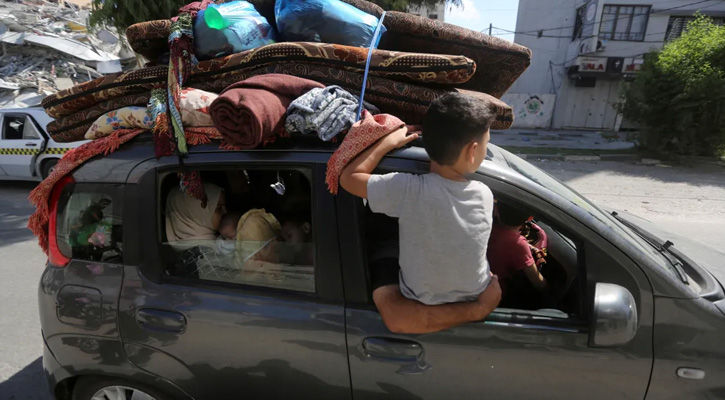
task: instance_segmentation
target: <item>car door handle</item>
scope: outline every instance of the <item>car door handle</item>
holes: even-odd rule
[[[375,359],[384,362],[401,365],[397,372],[404,375],[421,374],[432,367],[424,360],[424,353],[422,345],[416,342],[407,340],[377,337],[367,337],[362,344],[362,352],[368,358]]]
[[[37,144],[35,143],[26,143],[25,146],[28,147],[37,147]]]
[[[184,333],[187,324],[185,316],[183,314],[176,312],[156,309],[144,308],[138,310],[136,313],[136,323],[142,328],[154,331],[174,333]]]

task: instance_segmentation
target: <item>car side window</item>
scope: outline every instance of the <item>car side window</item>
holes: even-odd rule
[[[495,313],[498,318],[513,318],[523,322],[522,318],[537,315],[559,320],[580,321],[585,319],[584,293],[586,281],[580,255],[582,247],[576,238],[558,228],[556,224],[546,220],[527,208],[499,197],[494,193],[497,199],[495,222],[489,240],[487,257],[491,271],[498,275],[503,292],[502,300]],[[398,220],[382,214],[374,213],[360,201],[360,207],[364,207],[363,221],[370,291],[384,284],[397,283],[398,259]],[[505,222],[497,212],[500,205],[506,215]]]
[[[26,122],[24,126],[23,133],[23,139],[28,140],[33,140],[40,139],[41,137],[39,132],[31,117],[26,117]]]
[[[26,122],[26,116],[22,115],[4,115],[3,117],[2,138],[5,140],[21,140],[24,138],[24,134]]]
[[[161,179],[162,241],[162,255],[166,275],[183,279],[274,288],[298,292],[315,293],[315,227],[312,214],[311,183],[311,170],[304,168],[289,169],[239,169],[196,171],[201,177],[203,192],[207,199],[206,206],[200,199],[199,192],[181,191],[178,174],[168,174]]]
[[[70,258],[90,261],[107,262],[121,262],[123,258],[123,243],[122,228],[123,224],[122,205],[122,197],[117,185],[73,184],[65,187],[58,202],[57,223],[57,233],[59,250],[66,256]]]

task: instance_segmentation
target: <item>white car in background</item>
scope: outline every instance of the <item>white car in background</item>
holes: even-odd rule
[[[32,180],[39,181],[45,178],[51,173],[62,156],[69,150],[82,145],[86,141],[70,143],[58,143],[52,140],[47,132],[46,127],[53,119],[45,113],[41,107],[33,107],[29,108],[16,108],[0,109],[0,180]]]

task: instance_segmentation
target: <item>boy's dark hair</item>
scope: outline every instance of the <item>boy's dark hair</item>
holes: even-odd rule
[[[500,202],[497,202],[497,209],[500,223],[506,226],[513,227],[523,225],[527,221],[530,216],[527,212],[519,209],[508,204]]]
[[[459,93],[450,93],[442,96],[432,102],[424,117],[422,134],[425,148],[431,160],[443,165],[451,165],[457,160],[463,148],[471,142],[481,140],[482,136],[490,127],[495,118],[490,102],[478,99]]]

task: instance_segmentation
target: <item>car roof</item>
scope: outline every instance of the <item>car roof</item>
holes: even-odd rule
[[[155,147],[152,138],[147,136],[134,139],[115,152],[108,155],[90,160],[73,173],[74,179],[78,182],[111,183],[125,183],[128,176],[134,168],[145,161],[155,158]],[[508,180],[523,180],[521,184],[525,184],[529,181],[509,167],[500,148],[493,144],[489,144],[486,160],[478,173]],[[315,138],[310,140],[300,140],[289,146],[246,150],[254,152],[274,152],[285,151],[299,153],[333,153],[337,146],[326,143],[322,143]],[[419,162],[429,163],[429,158],[420,140],[410,146],[392,153],[385,158]],[[218,141],[206,144],[194,146],[189,149],[190,154],[230,152],[219,148]]]

